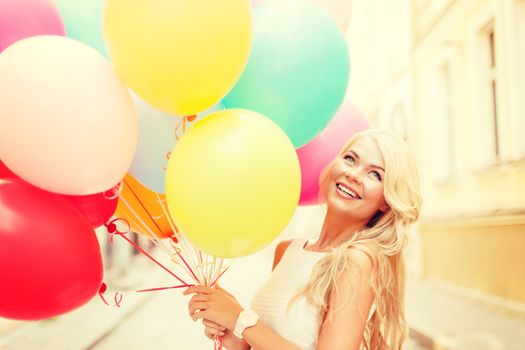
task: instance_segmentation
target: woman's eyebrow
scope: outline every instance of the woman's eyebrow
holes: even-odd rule
[[[358,160],[360,159],[359,155],[353,150],[348,148],[346,152],[350,153]],[[384,168],[380,166],[372,164],[370,164],[371,167],[379,169],[385,172]]]

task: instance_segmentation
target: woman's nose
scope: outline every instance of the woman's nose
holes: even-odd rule
[[[358,167],[349,167],[346,172],[345,176],[356,183],[361,184],[363,175],[361,169]]]

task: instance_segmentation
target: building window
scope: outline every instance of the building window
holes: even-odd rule
[[[495,47],[494,28],[492,24],[486,32],[486,36],[488,53],[490,58],[489,63],[487,79],[488,84],[490,84],[490,101],[492,109],[488,111],[491,112],[491,121],[493,129],[492,131],[494,138],[493,150],[495,157],[499,158],[500,154],[498,118],[497,105],[498,107],[497,100],[496,61]]]
[[[451,80],[449,63],[445,62],[436,67],[436,85],[435,83],[436,94],[433,119],[434,123],[433,139],[434,161],[435,168],[433,172],[435,181],[442,182],[449,180],[452,175],[454,162],[453,127],[453,119],[451,93]]]
[[[513,75],[514,83],[512,88],[514,94],[515,114],[514,114],[516,129],[515,127],[516,137],[518,144],[517,156],[520,158],[525,158],[525,98],[523,98],[523,92],[525,89],[525,65],[523,64],[525,61],[525,36],[523,35],[524,31],[525,15],[525,1],[521,0],[517,0],[513,2],[513,34],[512,45],[514,52],[514,59],[512,62],[513,67],[515,70]]]
[[[498,109],[498,83],[496,45],[494,26],[494,22],[492,20],[479,31],[477,37],[477,48],[476,52],[477,68],[476,77],[477,93],[475,103],[476,104],[474,126],[476,130],[476,151],[475,149],[477,167],[481,168],[498,163],[501,157],[501,142]]]

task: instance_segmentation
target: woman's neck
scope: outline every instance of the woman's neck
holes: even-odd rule
[[[366,223],[364,222],[360,222],[352,221],[347,217],[342,216],[327,209],[328,210],[324,220],[320,235],[318,239],[310,248],[310,249],[318,251],[325,251],[340,244],[345,241],[347,241],[353,237],[357,231],[362,230]]]

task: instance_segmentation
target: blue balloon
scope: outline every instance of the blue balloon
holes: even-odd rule
[[[240,79],[223,101],[227,108],[241,108],[254,110],[273,120],[282,127],[297,148],[307,143],[326,127],[343,101],[348,83],[350,68],[350,61],[346,40],[338,25],[328,13],[310,1],[298,0],[270,0],[260,4],[254,8],[254,34],[252,51],[247,65]]]
[[[165,167],[167,166],[169,154],[175,146],[177,142],[176,135],[182,136],[185,127],[187,129],[197,121],[214,112],[225,109],[221,102],[207,110],[198,114],[195,118],[187,118],[184,122],[182,117],[173,116],[160,111],[151,106],[132,93],[137,111],[138,119],[138,142],[136,152],[129,171],[132,175],[146,187],[154,192],[161,193],[165,193]]]
[[[93,48],[106,57],[108,56],[103,37],[102,19],[103,15],[104,0],[55,0],[65,24],[67,36],[82,42]]]

